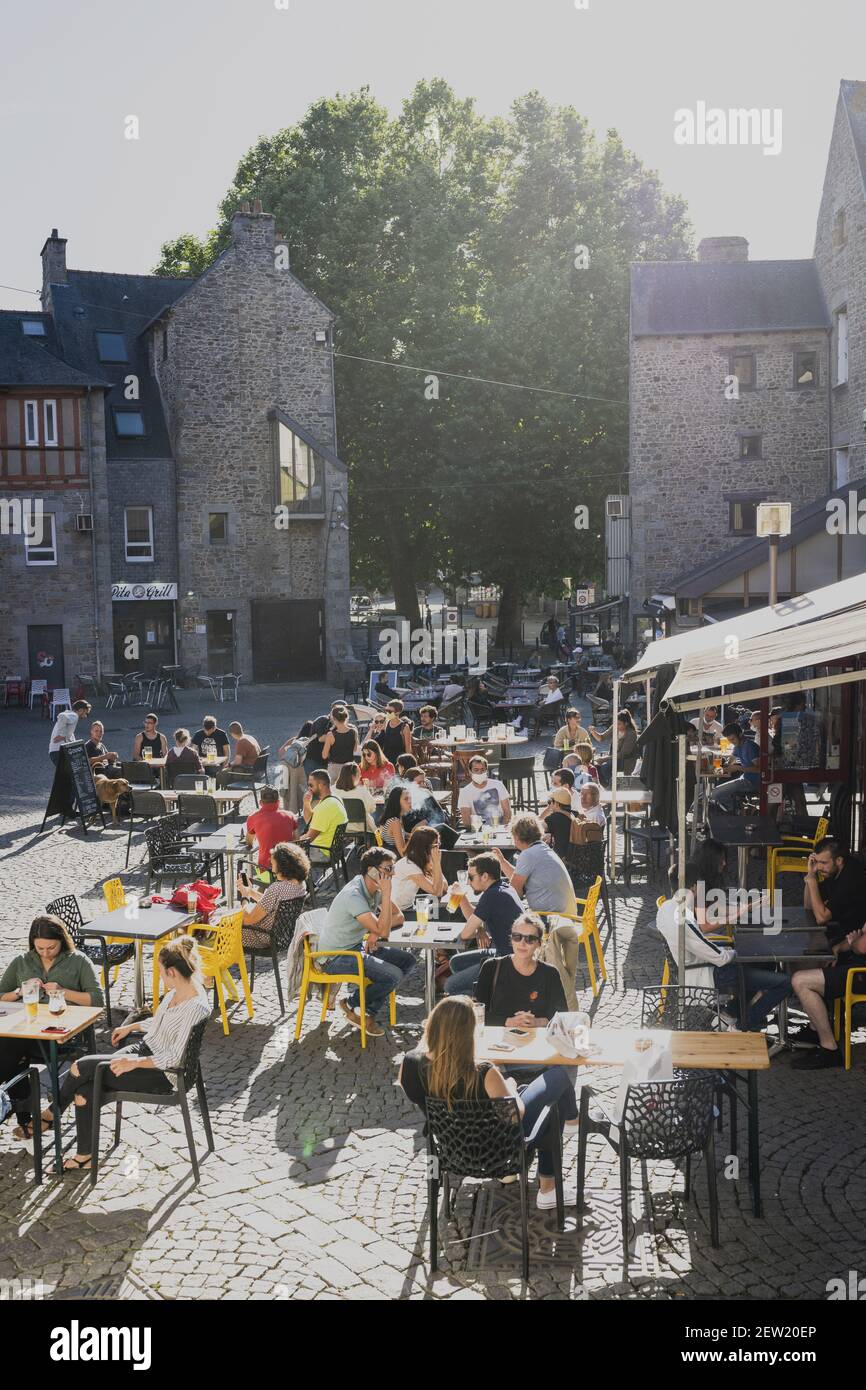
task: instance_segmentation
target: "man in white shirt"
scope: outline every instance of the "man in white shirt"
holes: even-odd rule
[[[723,734],[723,728],[717,717],[718,709],[714,706],[709,706],[703,710],[701,716],[693,718],[690,722],[694,727],[699,729],[702,743],[717,743]]]
[[[564,699],[564,693],[560,687],[558,679],[553,676],[549,676],[546,681],[542,683],[539,689],[540,696],[539,704],[545,706],[556,703]]]
[[[79,700],[74,703],[71,710],[62,711],[56,721],[51,734],[49,744],[49,756],[56,767],[60,757],[60,749],[63,745],[75,742],[75,731],[79,718],[85,718],[91,713],[91,706],[87,701]]]
[[[605,813],[600,804],[600,790],[598,784],[589,779],[573,792],[572,799],[572,809],[588,823],[597,825],[605,830],[607,823]]]
[[[462,824],[469,827],[472,815],[479,815],[485,824],[492,825],[496,816],[502,825],[507,825],[511,818],[511,809],[507,789],[501,781],[488,777],[488,763],[485,757],[477,755],[469,761],[470,782],[461,789],[458,798],[458,808]]]

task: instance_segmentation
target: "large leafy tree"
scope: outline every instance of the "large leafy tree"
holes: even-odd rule
[[[532,591],[554,591],[565,575],[600,575],[604,496],[627,470],[627,333],[629,260],[688,255],[688,232],[682,202],[669,197],[612,133],[598,143],[572,108],[555,108],[533,93],[515,103],[508,120],[485,120],[441,80],[419,83],[397,117],[390,118],[366,90],[316,102],[298,124],[260,141],[241,162],[214,231],[203,243],[187,234],[162,248],[161,274],[199,273],[228,241],[229,218],[241,201],[257,197],[274,214],[289,243],[294,272],[337,313],[337,380],[341,454],[350,466],[353,565],[356,581],[394,589],[397,610],[417,618],[416,584],[443,573],[452,584],[474,572],[502,587],[499,640],[514,636],[521,600]],[[589,507],[589,530],[575,531],[574,507]]]

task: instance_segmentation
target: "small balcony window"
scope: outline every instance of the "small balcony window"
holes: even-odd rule
[[[278,467],[278,499],[280,504],[288,507],[291,514],[307,517],[323,518],[325,513],[325,460],[292,430],[281,421],[276,420],[273,424],[276,434],[277,463]]]
[[[731,354],[729,375],[736,376],[740,390],[754,390],[756,386],[756,355],[752,352],[736,352]]]
[[[25,319],[21,321],[22,332],[25,336],[34,337],[45,337],[45,326],[43,321],[37,319],[31,320]]]
[[[758,433],[741,434],[739,441],[739,456],[741,460],[762,459],[762,435]]]
[[[794,384],[797,389],[817,387],[818,383],[818,355],[816,351],[809,350],[794,352]]]

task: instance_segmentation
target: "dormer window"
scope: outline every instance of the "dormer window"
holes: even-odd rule
[[[25,336],[32,337],[45,337],[45,324],[40,320],[31,320],[23,319],[21,322],[22,331]]]
[[[96,336],[97,352],[100,361],[108,363],[125,363],[129,360],[124,337],[122,333],[103,331],[97,331]]]
[[[143,437],[145,433],[143,415],[141,410],[129,410],[113,409],[115,431],[118,437],[123,439]]]
[[[325,459],[293,430],[281,421],[274,420],[273,426],[276,436],[276,448],[278,471],[278,502],[289,509],[290,514],[309,518],[325,516],[324,486],[325,480]]]

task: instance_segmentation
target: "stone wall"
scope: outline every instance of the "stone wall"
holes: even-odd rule
[[[819,330],[746,335],[733,334],[631,339],[630,352],[631,617],[641,616],[643,601],[656,591],[666,592],[677,575],[728,549],[742,539],[729,532],[728,498],[750,493],[792,502],[795,508],[827,491],[828,397],[828,335]],[[756,352],[757,389],[741,390],[739,400],[725,400],[724,382],[732,350]],[[814,349],[820,354],[818,387],[798,390],[793,385],[793,350]],[[740,435],[755,431],[763,435],[761,459],[739,459]]]
[[[863,412],[866,407],[866,196],[845,107],[841,97],[837,107],[816,231],[815,255],[829,310],[834,321],[837,309],[848,307],[849,356],[847,385],[835,385],[835,327],[833,349],[832,440],[834,449],[848,446],[849,471],[851,480],[866,477],[866,440],[863,428]],[[838,236],[837,214],[844,209],[845,223],[844,240]]]

